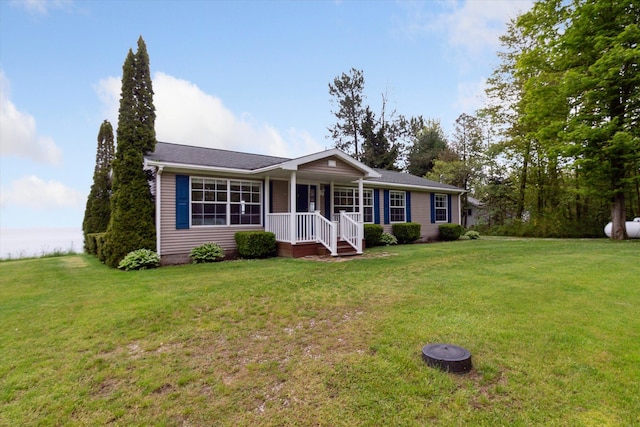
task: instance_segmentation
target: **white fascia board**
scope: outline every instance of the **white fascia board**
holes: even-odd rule
[[[146,160],[145,158],[145,163],[149,166],[155,166],[173,169],[189,170],[198,171],[220,172],[237,174],[250,175],[255,174],[257,171],[243,169],[216,167],[202,165],[184,164],[180,163],[162,162],[151,160]]]
[[[395,183],[391,183],[376,181],[364,181],[365,187],[371,188],[372,187],[384,188],[417,190],[433,192],[457,194],[461,195],[466,191],[459,189],[450,189],[438,187],[433,187],[414,185],[401,184]]]

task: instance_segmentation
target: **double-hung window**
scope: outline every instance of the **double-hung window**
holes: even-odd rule
[[[334,190],[334,214],[338,214],[342,211],[349,212],[359,212],[359,192],[357,188],[345,187],[336,187]],[[364,214],[363,223],[373,223],[374,220],[373,215],[373,189],[363,189],[363,208]]]
[[[405,191],[398,191],[391,190],[389,193],[389,216],[390,222],[406,222],[406,196]]]
[[[448,222],[448,198],[446,194],[435,194],[435,222]]]
[[[191,177],[191,226],[225,225],[237,225],[242,224],[261,225],[261,190],[262,186],[260,182],[222,179]]]

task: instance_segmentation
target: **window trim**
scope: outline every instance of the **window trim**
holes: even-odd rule
[[[345,209],[339,209],[337,208],[347,207],[348,205],[339,205],[335,203],[336,195],[337,192],[347,190],[351,192],[351,196],[353,199],[353,205],[349,205],[354,210],[349,212],[359,213],[359,196],[357,187],[343,186],[335,186],[332,197],[332,204],[333,208],[332,217],[339,214],[340,211]],[[374,188],[363,188],[363,211],[370,207],[371,211],[371,221],[364,221],[365,218],[364,211],[362,217],[365,224],[375,224],[375,213]],[[370,205],[366,204],[367,197],[366,193],[370,193]]]
[[[407,192],[403,190],[389,190],[389,223],[393,224],[396,223],[407,223],[407,205],[406,196]],[[402,209],[403,213],[403,221],[394,220],[392,212],[393,209]],[[402,206],[393,206],[392,200],[394,200],[393,193],[397,194],[395,200],[402,200]]]
[[[438,193],[434,193],[434,219],[436,223],[448,223],[449,211],[448,198],[448,194]],[[438,211],[444,211],[444,219],[439,221],[438,217]],[[444,207],[438,207],[438,200],[440,197],[443,202]]]
[[[264,197],[263,182],[258,180],[252,180],[233,178],[228,178],[208,176],[189,176],[189,228],[210,228],[233,227],[263,227]],[[231,207],[237,205],[241,206],[243,201],[237,202],[232,201],[231,191],[232,183],[240,185],[240,194],[242,194],[242,186],[247,184],[252,185],[257,184],[259,197],[259,202],[250,202],[244,201],[244,205],[247,206],[259,206],[260,211],[258,215],[259,219],[259,223],[253,224],[231,224],[232,212]],[[193,180],[198,179],[203,180],[203,184],[207,181],[226,181],[226,202],[219,202],[193,201]],[[193,224],[193,203],[221,205],[225,205],[225,224]],[[249,194],[253,194],[251,191]]]

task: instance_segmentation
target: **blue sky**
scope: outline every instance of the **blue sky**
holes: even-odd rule
[[[154,1],[0,0],[0,228],[80,227],[95,165],[96,138],[101,122],[107,118],[116,128],[122,64],[130,47],[135,51],[138,37],[143,35],[150,57],[157,113],[156,130],[158,140],[162,141],[292,157],[308,154],[333,146],[326,130],[334,121],[327,83],[352,67],[364,70],[366,102],[378,114],[383,91],[389,94],[388,108],[405,115],[439,119],[447,132],[461,112],[471,113],[481,106],[483,84],[498,61],[495,52],[499,49],[498,36],[504,32],[506,21],[532,6],[530,1],[486,0],[409,2],[375,1]]]

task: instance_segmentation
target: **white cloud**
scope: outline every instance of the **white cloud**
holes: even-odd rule
[[[10,2],[14,5],[22,7],[28,12],[33,14],[42,15],[46,15],[50,10],[55,9],[68,8],[72,4],[72,0],[13,0]]]
[[[465,55],[480,55],[487,49],[494,51],[499,47],[499,36],[505,32],[508,21],[528,10],[533,5],[533,0],[488,1],[468,0],[443,2],[411,3],[407,13],[407,22],[403,23],[405,33],[412,36],[418,36],[428,34],[443,34],[450,46],[461,49]],[[433,11],[438,5],[441,11]]]
[[[10,99],[9,83],[1,69],[0,72],[0,156],[15,156],[28,158],[38,162],[56,165],[60,164],[62,159],[62,152],[51,137],[38,135],[35,118],[27,113],[19,110]]]
[[[81,207],[84,200],[83,196],[80,192],[61,183],[56,181],[45,181],[33,175],[29,175],[12,181],[9,187],[1,189],[0,196],[0,207],[19,206],[36,209],[52,209],[73,207],[72,208]]]
[[[323,150],[323,146],[315,141],[307,132],[293,128],[286,130],[286,140],[277,129],[268,123],[258,121],[249,113],[237,115],[226,107],[221,99],[206,93],[193,83],[161,72],[156,72],[153,79],[154,103],[156,110],[156,133],[158,141],[265,154],[287,157],[295,157]],[[117,122],[117,113],[121,87],[118,79],[111,77],[99,82],[96,90],[104,106],[106,114],[115,126]]]

